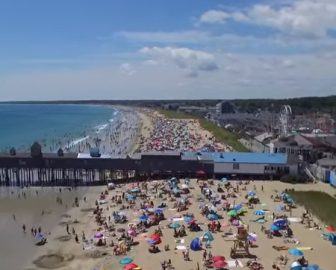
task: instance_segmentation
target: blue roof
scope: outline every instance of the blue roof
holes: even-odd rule
[[[243,152],[183,152],[182,159],[197,160],[197,159],[206,161],[210,160],[211,162],[212,160],[216,163],[231,163],[235,162],[239,163],[262,164],[287,164],[288,159],[287,158],[287,154],[281,153],[265,153]]]
[[[214,160],[214,162],[229,163],[235,162],[240,163],[266,164],[287,164],[287,154],[279,153],[273,154],[267,153],[233,152],[226,152],[224,153],[211,153],[212,156]]]

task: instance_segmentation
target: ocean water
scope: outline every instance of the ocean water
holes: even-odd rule
[[[119,111],[111,107],[107,106],[79,105],[66,105],[20,104],[0,104],[0,150],[7,150],[13,147],[19,150],[28,150],[32,143],[36,141],[42,145],[45,151],[57,151],[58,148],[65,145],[75,145],[84,140],[90,135],[98,133],[108,126],[118,116]]]

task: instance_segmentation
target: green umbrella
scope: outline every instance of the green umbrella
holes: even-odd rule
[[[226,214],[230,217],[234,217],[237,216],[237,211],[235,210],[231,210]]]

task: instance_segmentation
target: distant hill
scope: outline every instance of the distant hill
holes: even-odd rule
[[[287,104],[291,106],[295,114],[310,113],[316,112],[329,113],[336,115],[336,95],[331,96],[321,97],[307,97],[284,99],[242,99],[228,100],[233,103],[243,112],[256,112],[260,109],[278,112],[281,106]],[[114,105],[140,106],[149,107],[160,107],[168,104],[172,104],[176,106],[213,106],[222,100],[220,99],[203,99],[199,100],[86,100],[66,101],[62,100],[56,101],[45,101],[3,102],[1,103],[20,104],[91,104]]]

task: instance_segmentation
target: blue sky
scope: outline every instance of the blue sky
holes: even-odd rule
[[[52,1],[34,0],[30,1],[2,0],[0,6],[0,100],[100,99],[219,98],[285,97],[334,94],[336,59],[335,47],[336,13],[336,2],[332,0],[206,0],[94,0],[64,0]]]

